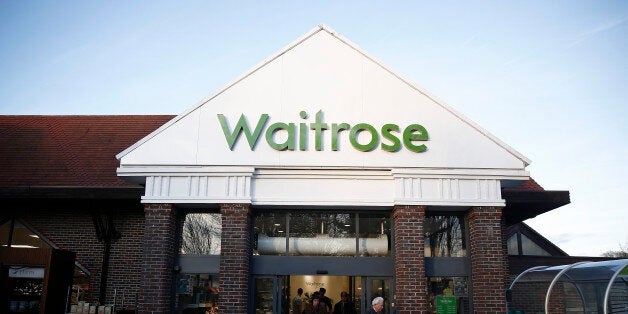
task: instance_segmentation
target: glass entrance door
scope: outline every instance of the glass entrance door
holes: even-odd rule
[[[277,276],[269,276],[267,277],[256,277],[254,280],[254,294],[253,301],[254,313],[269,314],[280,313],[279,309],[281,305],[278,296],[278,291],[281,291],[281,282]]]
[[[366,314],[374,297],[382,297],[384,301],[384,313],[391,314],[393,306],[392,302],[393,298],[391,285],[392,277],[362,277],[342,276],[310,275],[270,276],[254,276],[253,281],[252,312],[258,314],[290,314],[291,307],[294,307],[293,301],[300,287],[303,293],[300,298],[302,305],[300,311],[311,302],[311,296],[321,288],[325,288],[327,297],[331,299],[332,306],[341,300],[340,296],[342,292],[346,292],[349,300],[354,304],[357,313]]]
[[[392,293],[391,286],[391,279],[388,277],[363,277],[363,284],[366,288],[364,292],[365,294],[363,300],[364,300],[363,304],[364,314],[370,308],[372,307],[372,300],[377,297],[382,297],[384,300],[384,313],[392,313],[391,308]]]

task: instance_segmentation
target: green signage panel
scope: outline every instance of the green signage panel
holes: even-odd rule
[[[457,312],[457,301],[455,296],[436,296],[436,313],[441,314],[456,314]]]

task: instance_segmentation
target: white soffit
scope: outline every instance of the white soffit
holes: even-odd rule
[[[298,168],[315,169],[328,168],[361,169],[426,169],[440,173],[457,169],[465,169],[475,174],[522,179],[527,175],[524,169],[530,163],[528,159],[465,117],[389,69],[328,27],[321,25],[287,46],[214,94],[117,155],[121,164],[118,170],[120,175],[135,175],[132,168],[153,169],[164,169],[172,167],[240,166],[268,168]],[[331,151],[331,124],[344,122],[353,126],[359,123],[369,123],[379,132],[382,125],[392,123],[399,125],[401,134],[409,124],[420,124],[429,132],[429,141],[423,142],[428,150],[418,153],[410,151],[403,146],[397,152],[386,152],[378,147],[368,152],[359,151],[350,144],[348,130],[340,132],[339,151]],[[231,151],[218,119],[218,113],[225,116],[232,131],[242,113],[246,116],[252,130],[262,114],[270,115],[265,128],[276,122],[295,123],[297,142],[300,123],[307,123],[308,130],[307,150],[300,151],[298,142],[295,150],[278,151],[269,146],[262,131],[254,151],[250,147],[243,133]],[[315,150],[314,131],[309,129],[319,111],[323,111],[323,120],[330,128],[323,132],[323,151]],[[358,138],[361,143],[369,142],[369,136],[362,132]],[[275,137],[279,143],[286,132],[281,131]],[[301,111],[307,112],[308,116],[305,120],[299,116]]]

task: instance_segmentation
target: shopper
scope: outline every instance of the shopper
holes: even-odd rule
[[[340,295],[341,301],[335,304],[333,314],[357,314],[355,307],[355,305],[349,298],[348,292],[342,291]]]
[[[384,299],[381,297],[377,297],[373,299],[372,303],[372,307],[368,309],[367,314],[381,314],[383,313],[384,303]]]

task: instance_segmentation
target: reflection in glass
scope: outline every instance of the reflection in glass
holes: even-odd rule
[[[255,278],[254,295],[254,309],[255,313],[274,313],[275,293],[274,278],[267,277],[269,278]]]
[[[465,231],[463,225],[464,220],[462,216],[426,216],[424,225],[425,247],[425,257],[466,257]]]
[[[352,214],[333,214],[308,213],[304,214],[292,214],[290,217],[290,255],[303,255],[314,256],[318,255],[329,256],[354,256],[356,251],[355,232],[355,221]]]
[[[182,242],[180,252],[182,254],[220,255],[222,224],[221,215],[217,213],[203,213],[201,214],[187,214],[183,225],[182,234]]]
[[[518,244],[517,238],[517,234],[515,233],[509,238],[508,238],[507,242],[508,254],[511,255],[519,255]]]
[[[538,245],[523,234],[521,234],[522,255],[546,256],[550,256],[552,254],[550,254]]]
[[[176,313],[218,313],[219,301],[219,279],[218,275],[214,274],[192,273],[194,274],[177,274],[176,293],[177,297],[176,302]]]
[[[72,285],[72,289],[70,297],[70,304],[77,304],[81,301],[87,301],[87,293],[90,287],[89,284],[89,274],[84,272],[82,269],[75,265]]]
[[[360,234],[359,255],[362,256],[391,256],[391,251],[389,238],[390,232],[390,220],[387,216],[380,214],[359,214],[359,230]]]
[[[367,215],[350,213],[294,213],[290,214],[274,212],[263,212],[257,214],[254,219],[255,236],[254,241],[254,255],[285,255],[288,248],[289,255],[296,256],[390,256],[390,224],[388,216],[384,214],[371,214]],[[356,230],[360,230],[360,238],[357,238]]]
[[[284,255],[286,250],[286,213],[260,213],[255,216],[254,223],[254,255]]]

